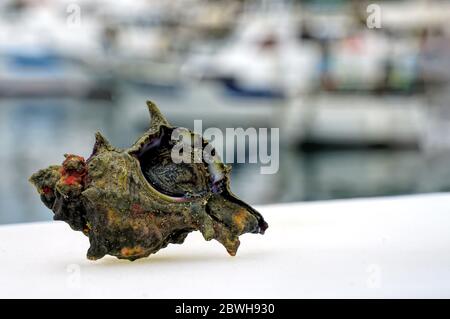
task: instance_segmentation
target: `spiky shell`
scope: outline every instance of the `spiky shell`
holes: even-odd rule
[[[113,147],[100,133],[96,133],[96,140],[92,154],[86,161],[78,155],[67,155],[61,166],[51,166],[32,175],[30,179],[37,189],[44,204],[54,212],[54,219],[66,221],[72,229],[83,232],[90,239],[90,247],[87,254],[88,258],[94,260],[101,258],[107,254],[120,258],[132,260],[148,256],[171,243],[181,244],[189,232],[199,230],[206,240],[215,239],[224,245],[230,255],[235,255],[239,245],[239,235],[246,233],[264,233],[268,225],[257,211],[236,197],[230,190],[230,167],[222,163],[215,154],[209,162],[175,163],[170,152],[174,144],[172,134],[177,128],[171,126],[153,102],[148,101],[147,105],[151,116],[150,129],[129,148],[124,150]],[[189,138],[199,138],[202,146],[208,145],[207,141],[190,131],[186,130],[182,132]]]

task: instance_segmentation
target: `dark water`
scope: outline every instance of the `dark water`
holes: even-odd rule
[[[50,220],[52,215],[39,200],[39,196],[27,179],[34,171],[52,164],[62,163],[64,153],[72,153],[88,157],[91,151],[96,131],[101,131],[115,146],[124,147],[130,144],[141,134],[147,120],[142,120],[141,115],[146,116],[143,104],[135,104],[120,99],[106,102],[80,101],[60,99],[13,99],[0,101],[0,165],[1,169],[0,190],[0,223],[11,223]],[[232,188],[241,198],[253,204],[373,196],[405,194],[436,191],[445,191],[450,189],[450,169],[448,154],[426,156],[415,150],[355,150],[303,151],[292,148],[284,148],[281,144],[280,155],[280,171],[273,175],[261,175],[257,164],[243,164],[233,165],[232,180]],[[134,112],[139,115],[133,117]]]

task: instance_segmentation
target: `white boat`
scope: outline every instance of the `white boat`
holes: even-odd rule
[[[245,97],[282,98],[294,95],[300,92],[309,91],[311,83],[315,83],[314,78],[318,76],[318,68],[320,60],[320,48],[318,44],[310,42],[300,42],[298,38],[296,16],[284,9],[277,12],[256,13],[242,15],[231,37],[217,49],[210,52],[194,52],[184,65],[183,70],[186,75],[202,79],[216,79],[221,81],[231,94]]]

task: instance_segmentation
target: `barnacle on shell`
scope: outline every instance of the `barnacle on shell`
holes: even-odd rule
[[[32,175],[30,179],[37,189],[44,204],[53,211],[55,220],[65,221],[73,230],[80,231],[89,237],[90,247],[86,256],[93,261],[108,254],[123,259],[134,260],[154,253],[170,244],[181,244],[189,233],[196,230],[201,232],[205,240],[216,239],[225,247],[230,255],[235,255],[239,245],[239,236],[245,233],[264,233],[268,225],[257,211],[236,197],[230,190],[230,167],[222,163],[212,150],[212,158],[208,161],[202,160],[189,163],[174,161],[171,152],[175,142],[171,137],[176,128],[171,126],[153,103],[148,100],[147,105],[151,116],[150,129],[128,149],[122,150],[111,146],[101,134],[97,133],[92,155],[85,161],[81,156],[65,154],[65,159],[61,166],[55,165],[39,171]],[[209,146],[208,142],[187,129],[184,138],[200,139],[201,146]],[[194,152],[188,156],[195,156]]]

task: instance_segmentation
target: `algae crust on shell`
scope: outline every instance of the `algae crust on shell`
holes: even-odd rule
[[[113,147],[100,133],[96,133],[96,139],[92,154],[87,160],[78,155],[66,154],[62,165],[54,165],[33,174],[30,179],[40,195],[42,201],[54,214],[54,220],[62,220],[69,224],[72,229],[78,231],[89,237],[90,245],[86,256],[92,260],[99,259],[108,254],[123,259],[134,260],[154,253],[170,244],[181,244],[190,232],[200,230],[205,240],[215,239],[223,245],[230,255],[235,255],[239,246],[239,236],[245,233],[264,233],[268,226],[261,215],[253,208],[236,197],[230,190],[230,167],[222,163],[212,150],[210,160],[174,161],[172,149],[176,144],[172,137],[175,129],[160,112],[154,103],[148,101],[147,105],[151,116],[150,127],[130,148],[124,150]],[[209,146],[208,142],[193,132],[183,129],[181,134],[193,139],[199,139],[202,147]],[[188,155],[193,159],[195,151]]]

